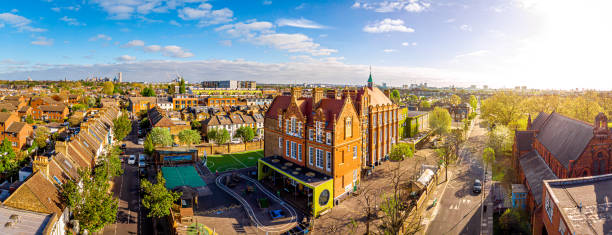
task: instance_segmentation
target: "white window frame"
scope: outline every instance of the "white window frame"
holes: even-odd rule
[[[323,169],[323,150],[319,149],[316,149],[316,167],[317,167],[321,169]]]
[[[314,130],[312,129],[308,129],[309,140],[312,141],[313,141],[314,137]]]
[[[298,154],[298,160],[301,161],[302,161],[302,144],[298,144],[298,150],[297,148]]]
[[[356,159],[358,154],[358,150],[357,146],[353,146],[353,159]]]
[[[283,146],[283,138],[281,137],[280,136],[278,140],[279,142],[279,148],[282,148]]]
[[[296,159],[297,157],[297,143],[295,142],[291,142],[291,158]]]
[[[278,128],[281,129],[282,129],[282,115],[278,115]]]
[[[284,154],[288,157],[290,157],[291,151],[291,144],[289,140],[286,140],[285,151],[287,152]]]
[[[327,132],[326,135],[326,143],[327,145],[331,145],[332,143],[332,136],[331,132]]]
[[[326,161],[327,161],[326,163],[327,171],[330,171],[331,172],[332,161],[331,152],[327,151],[326,152]]]
[[[310,165],[314,165],[314,149],[313,147],[309,147],[309,163]]]

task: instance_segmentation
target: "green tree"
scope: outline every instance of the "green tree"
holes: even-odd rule
[[[32,115],[27,115],[26,120],[27,123],[30,124],[34,123],[34,119],[33,119]]]
[[[102,92],[107,95],[112,95],[114,91],[114,86],[112,82],[108,81],[103,84],[103,88]]]
[[[245,143],[252,140],[254,138],[254,134],[253,129],[247,126],[242,126],[244,127],[240,127],[237,131],[236,129],[236,133],[234,137],[237,137],[241,139],[243,143]]]
[[[194,130],[189,129],[179,132],[178,137],[181,143],[186,145],[190,146],[193,144],[199,144],[201,141],[201,136],[199,131],[195,130]]]
[[[47,127],[43,126],[38,126],[36,130],[34,132],[34,140],[39,148],[43,149],[47,146],[47,142],[50,138],[50,131]]]
[[[498,156],[502,156],[511,153],[512,149],[513,139],[513,135],[511,131],[506,127],[502,125],[496,125],[492,130],[488,132],[487,146],[492,148]]]
[[[131,120],[127,117],[127,112],[124,110],[123,112],[124,114],[113,120],[113,131],[115,140],[120,141],[122,140],[131,132],[132,128],[132,124]]]
[[[153,153],[155,145],[154,147],[154,145],[151,136],[149,135],[151,134],[147,135],[145,139],[143,144],[144,150],[144,152],[150,155]]]
[[[75,112],[73,111],[87,110],[87,106],[83,104],[75,104],[71,107],[71,111]]]
[[[490,165],[494,163],[495,161],[495,151],[490,147],[486,147],[483,151],[483,156],[482,154],[483,160],[483,161],[485,164],[485,173],[486,175],[488,165]]]
[[[395,103],[399,103],[400,98],[400,94],[398,90],[396,89],[392,90],[392,91],[389,96],[390,96],[389,98]]]
[[[470,95],[469,99],[469,103],[472,108],[475,109],[477,108],[477,102],[478,102],[476,97],[474,95]]]
[[[186,93],[185,82],[183,78],[181,76],[179,84],[179,92],[180,94],[184,94]]]
[[[211,129],[207,134],[209,141],[212,140],[217,144],[220,145],[225,144],[230,138],[229,132],[225,129]]]
[[[506,209],[503,214],[499,217],[499,224],[501,229],[505,231],[509,231],[514,229],[520,227],[520,213],[517,211],[513,209]]]
[[[450,164],[449,161],[450,160],[449,157],[448,149],[446,146],[442,146],[442,147],[435,149],[435,151],[436,155],[440,158],[438,162],[439,165],[445,167],[445,182],[448,178],[448,165]]]
[[[167,90],[168,90],[168,94],[170,95],[174,95],[176,93],[176,89],[174,84],[169,84]]]
[[[174,202],[178,200],[182,194],[178,192],[173,192],[166,189],[165,184],[165,180],[159,172],[157,175],[157,183],[153,184],[149,181],[145,179],[141,182],[141,187],[144,193],[142,201],[143,206],[149,210],[148,217],[161,218],[168,215],[172,206]]]
[[[406,143],[399,143],[393,146],[389,156],[391,160],[398,161],[404,160],[405,158],[409,158],[413,157],[414,154],[411,145],[410,145]]]
[[[411,102],[415,102],[419,100],[419,99],[416,95],[412,94],[408,96],[408,101]]]
[[[498,92],[483,101],[480,108],[482,118],[489,122],[489,124],[498,124],[507,125],[512,122],[520,119],[524,111],[524,106],[522,97],[513,92],[507,91],[502,92]]]
[[[425,100],[423,100],[422,102],[421,100],[420,106],[421,108],[426,109],[430,109],[431,107],[431,103],[429,101]]]
[[[0,152],[3,156],[0,156],[0,172],[6,175],[11,175],[17,171],[19,166],[17,161],[16,154],[13,149],[11,143],[13,143],[6,138],[2,141],[2,142],[0,146]]]
[[[156,147],[162,146],[161,147],[171,146],[173,142],[171,135],[168,129],[164,128],[157,127],[153,128],[149,134],[150,137],[155,146]]]
[[[437,107],[430,113],[429,118],[429,125],[432,130],[433,130],[434,134],[441,135],[448,133],[449,130],[451,125],[452,120],[450,115],[448,111],[443,108]]]
[[[153,88],[149,87],[145,87],[141,92],[141,95],[145,97],[152,97],[156,96],[156,94]]]
[[[454,94],[452,95],[451,96],[449,101],[451,105],[455,106],[460,104],[461,103],[461,99],[458,95]]]
[[[207,131],[206,136],[209,142],[214,141],[219,132],[217,128],[213,128]]]
[[[190,123],[192,129],[195,130],[200,130],[201,128],[201,122],[196,120],[192,120]]]

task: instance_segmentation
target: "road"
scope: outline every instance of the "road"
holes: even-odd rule
[[[481,194],[472,193],[473,185],[475,179],[482,179],[483,175],[483,168],[481,159],[481,155],[486,139],[486,129],[480,125],[481,120],[477,118],[469,138],[460,153],[460,160],[456,166],[448,169],[453,172],[449,183],[440,201],[439,207],[435,218],[427,228],[426,234],[480,234]]]
[[[114,196],[119,199],[117,223],[106,226],[103,232],[104,235],[129,234],[153,234],[151,220],[145,217],[141,211],[140,198],[140,179],[138,173],[138,169],[137,165],[127,165],[127,157],[122,165],[124,172],[122,176],[115,178],[113,190]],[[134,121],[132,131],[122,143],[126,144],[126,150],[125,155],[133,154],[138,158],[138,154],[143,152],[143,146],[137,144],[137,125]]]

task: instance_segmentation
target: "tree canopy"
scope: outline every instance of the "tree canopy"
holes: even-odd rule
[[[174,95],[176,93],[176,89],[174,84],[169,84],[168,87],[168,94],[170,95]]]
[[[146,87],[142,89],[141,94],[142,96],[147,97],[152,97],[156,96],[156,94],[153,88],[149,87]]]
[[[230,138],[229,132],[225,129],[215,129],[208,130],[207,137],[209,141],[211,140],[220,145],[225,144]]]
[[[181,94],[185,94],[186,92],[185,82],[183,78],[181,76],[179,84],[179,93]]]
[[[437,107],[430,113],[429,118],[429,125],[433,132],[438,135],[442,135],[448,133],[449,130],[451,125],[452,120],[450,115],[448,111],[443,108]]]
[[[411,145],[410,145],[406,143],[399,143],[393,146],[389,156],[391,160],[398,161],[406,159],[404,158],[409,158],[413,157],[414,154]]]
[[[159,172],[157,175],[157,183],[153,184],[149,181],[145,179],[140,183],[144,193],[142,201],[143,206],[149,210],[148,217],[160,218],[166,216],[170,213],[170,210],[175,201],[179,199],[182,194],[178,192],[173,192],[166,189],[165,184],[165,180]]]
[[[500,157],[503,154],[508,154],[512,151],[513,137],[513,133],[505,126],[501,125],[497,125],[492,129],[488,133],[487,146],[492,148],[496,154],[497,153]]]
[[[201,140],[201,136],[199,131],[195,130],[188,129],[180,132],[179,131],[178,137],[181,143],[186,145],[190,146],[193,144],[199,144]]]
[[[156,127],[150,131],[149,136],[155,147],[164,147],[171,146],[173,142],[171,135],[168,129],[164,128]]]
[[[251,127],[245,126],[241,127],[236,131],[235,137],[241,138],[242,142],[246,142],[251,141],[254,137],[254,131]]]
[[[114,123],[113,130],[115,140],[120,141],[122,140],[131,132],[132,128],[132,123],[130,119],[128,118],[127,113],[126,111],[123,111],[124,114],[113,120],[113,125]]]
[[[494,149],[490,147],[486,147],[483,151],[482,158],[483,156],[483,161],[485,164],[485,172],[487,168],[487,165],[490,165],[494,163],[495,161],[495,153]]]
[[[42,149],[46,147],[47,146],[47,142],[50,138],[50,131],[47,127],[43,126],[38,126],[36,130],[34,132],[34,140],[38,147]]]
[[[451,96],[449,101],[451,105],[455,106],[460,104],[461,103],[461,99],[458,95],[454,94],[452,95]]]
[[[2,142],[0,146],[0,153],[4,153],[0,157],[0,172],[6,174],[11,174],[15,171],[18,170],[19,165],[17,159],[16,154],[13,149],[11,143],[13,143],[6,138],[2,141]]]
[[[478,102],[477,98],[473,95],[470,95],[469,99],[469,103],[472,108],[475,109],[477,108],[477,104]]]
[[[107,95],[112,95],[114,91],[114,84],[112,82],[108,81],[104,83],[103,86],[102,92]]]
[[[400,93],[397,89],[393,89],[395,90],[392,90],[389,96],[390,99],[395,103],[399,103],[400,97]]]

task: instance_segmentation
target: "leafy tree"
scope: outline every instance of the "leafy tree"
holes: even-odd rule
[[[71,107],[71,111],[75,112],[73,111],[87,110],[87,106],[83,104],[75,104]]]
[[[423,100],[422,102],[421,100],[420,106],[421,108],[426,109],[430,109],[431,107],[431,103],[429,101],[425,100]]]
[[[448,178],[448,166],[450,163],[449,164],[448,148],[445,146],[444,146],[436,149],[435,150],[436,155],[440,158],[438,163],[439,163],[440,166],[445,166],[445,182]]]
[[[233,137],[237,137],[241,139],[243,143],[245,143],[252,140],[254,138],[254,134],[253,129],[247,126],[242,126],[244,127],[241,127],[237,130],[235,136]]]
[[[34,119],[33,119],[32,115],[27,115],[26,119],[25,119],[28,124],[30,124],[34,123]]]
[[[517,210],[511,209],[506,209],[503,214],[499,217],[499,220],[500,228],[505,231],[510,231],[516,228],[520,227],[520,214]]]
[[[189,130],[184,130],[180,132],[179,131],[178,137],[181,143],[190,146],[193,144],[199,144],[201,140],[201,136],[199,131],[195,130],[187,129]]]
[[[95,107],[97,102],[96,103],[96,98],[89,96],[84,99],[85,104],[89,107]]]
[[[145,87],[141,92],[141,95],[145,97],[152,97],[156,96],[156,94],[153,88],[149,87]]]
[[[491,124],[498,124],[507,125],[513,121],[519,120],[523,113],[524,109],[523,102],[523,98],[515,93],[510,91],[506,91],[502,92],[498,92],[493,95],[482,102],[480,109],[482,118],[486,120]]]
[[[165,180],[159,172],[157,175],[157,183],[153,184],[149,181],[145,179],[141,182],[141,187],[144,193],[142,203],[145,208],[149,209],[148,217],[161,218],[168,215],[175,201],[179,199],[182,194],[178,192],[173,192],[166,189],[165,184]]]
[[[393,146],[389,156],[391,160],[398,161],[404,160],[405,158],[409,158],[413,157],[414,154],[411,145],[410,145],[406,143],[399,143]]]
[[[411,216],[411,212],[415,205],[414,201],[405,202],[400,195],[402,195],[403,187],[406,181],[405,172],[400,171],[400,165],[398,162],[397,166],[389,177],[389,181],[388,183],[392,188],[391,192],[383,196],[379,206],[382,215],[380,219],[380,223],[378,227],[381,234],[387,235],[396,234],[415,234],[422,229],[421,220],[420,216]]]
[[[168,94],[170,95],[174,95],[176,93],[176,89],[174,84],[169,84],[168,87]]]
[[[449,101],[451,105],[455,106],[460,104],[461,102],[461,98],[455,94],[451,95],[451,96]]]
[[[11,175],[18,170],[19,166],[17,160],[16,154],[13,149],[11,143],[13,143],[6,138],[2,141],[2,142],[0,146],[0,153],[2,153],[2,156],[0,156],[0,172],[4,174]]]
[[[509,154],[512,150],[513,139],[513,135],[511,131],[506,127],[502,125],[496,125],[488,134],[487,146],[492,148],[497,155],[501,156],[505,154]]]
[[[400,94],[398,90],[395,89],[390,93],[390,97],[389,98],[395,103],[399,103],[400,98]]]
[[[580,96],[573,98],[568,98],[564,101],[560,112],[570,117],[590,123],[594,122],[594,119],[598,113],[603,111],[603,108],[594,100],[586,98],[582,96]]]
[[[142,118],[139,124],[139,128],[142,129],[146,129],[150,127],[150,122],[147,117]]]
[[[207,134],[209,141],[212,140],[217,144],[221,145],[226,143],[230,138],[229,132],[225,129],[211,129]]]
[[[179,92],[180,94],[184,94],[186,93],[185,82],[183,78],[181,77],[179,84]]]
[[[209,142],[212,141],[214,141],[219,132],[217,128],[213,128],[209,130],[208,129],[207,135],[208,136],[206,136]]]
[[[151,134],[147,135],[145,139],[143,144],[144,150],[145,153],[149,154],[149,155],[153,153],[154,149],[154,145],[151,136],[149,135]]]
[[[474,95],[470,95],[469,99],[469,103],[472,108],[475,109],[477,108],[477,102],[478,102],[476,97]]]
[[[192,129],[195,130],[200,130],[201,128],[201,122],[196,120],[192,120],[190,123]]]
[[[171,135],[168,129],[164,128],[157,127],[153,128],[149,134],[151,140],[156,147],[160,146],[162,147],[171,146],[173,142]]]
[[[104,83],[103,86],[102,92],[107,95],[112,95],[114,91],[114,84],[112,82],[108,81]]]
[[[131,121],[126,114],[124,114],[113,120],[113,131],[115,140],[120,141],[124,139],[132,130],[132,123]],[[124,111],[124,113],[128,113],[126,112]]]
[[[485,173],[486,173],[488,165],[490,165],[495,162],[495,151],[490,147],[486,147],[483,151],[483,156],[482,154],[483,160],[483,161],[485,164]]]
[[[42,149],[43,149],[47,146],[47,142],[50,138],[50,131],[47,127],[43,126],[38,126],[34,133],[34,140],[38,146]]]
[[[429,125],[432,130],[433,130],[434,134],[441,135],[445,134],[449,131],[451,124],[452,120],[450,115],[448,111],[443,108],[437,107],[430,113],[429,118]]]
[[[415,102],[419,100],[419,99],[416,95],[412,94],[408,96],[408,101],[411,102]]]

